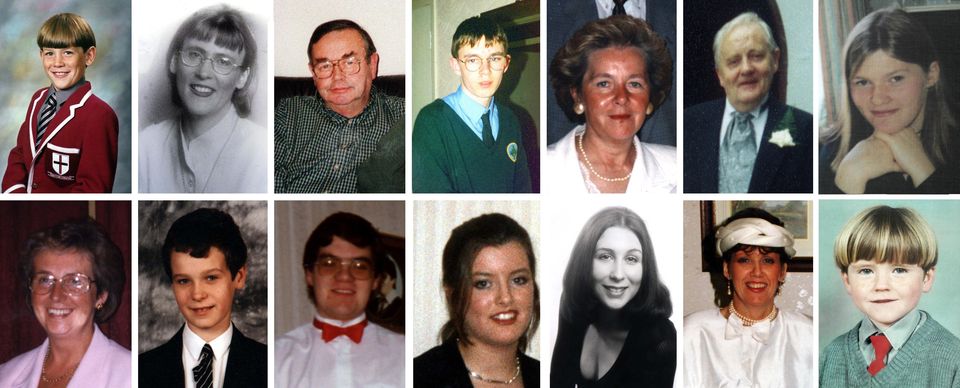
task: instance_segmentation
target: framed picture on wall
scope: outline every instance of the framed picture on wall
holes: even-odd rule
[[[726,219],[740,210],[751,207],[759,208],[769,212],[783,221],[786,227],[794,236],[796,255],[788,263],[788,272],[812,272],[813,264],[813,229],[812,206],[809,201],[755,201],[701,201],[700,206],[702,253],[702,267],[704,272],[722,271],[722,267],[716,255],[715,249],[715,234],[717,226]]]

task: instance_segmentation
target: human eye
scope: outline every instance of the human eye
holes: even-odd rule
[[[371,264],[368,260],[364,259],[356,259],[351,262],[351,265],[356,269],[360,270],[367,271],[371,270],[372,265]]]
[[[529,278],[524,275],[520,275],[522,276],[517,276],[512,279],[512,282],[516,285],[521,286],[525,285],[529,283]]]
[[[630,81],[629,83],[628,81],[628,86],[635,89],[643,89],[645,86],[643,82],[639,81]]]
[[[186,278],[177,278],[173,280],[176,285],[181,285],[181,286],[190,284],[190,280]]]
[[[910,272],[908,268],[902,267],[897,267],[893,268],[893,273],[901,275],[906,274]]]
[[[37,285],[45,288],[52,287],[55,282],[56,282],[55,278],[51,275],[47,274],[37,275],[35,279],[36,286]]]
[[[210,275],[206,275],[204,279],[208,282],[215,282],[220,279],[220,276],[216,274],[208,274]]]
[[[350,66],[358,64],[361,61],[356,57],[348,57],[344,62],[345,65],[350,65]]]
[[[473,284],[474,288],[479,289],[487,289],[491,287],[492,286],[492,282],[486,279],[478,279],[480,280],[475,280]]]
[[[776,264],[776,260],[774,258],[767,256],[762,259],[764,264],[770,264],[768,265]]]
[[[852,81],[853,85],[857,87],[864,87],[868,85],[869,85],[869,81],[866,80],[861,78],[857,78]]]
[[[602,80],[597,82],[594,85],[600,88],[606,88],[610,86],[610,82],[606,80]]]
[[[69,275],[64,278],[64,280],[68,286],[73,287],[82,287],[82,286],[84,282],[84,278],[78,274],[72,274],[74,275]]]
[[[873,269],[864,267],[856,270],[856,273],[860,275],[872,275],[873,273]]]
[[[607,252],[603,251],[595,253],[595,259],[603,261],[611,261],[613,258],[613,256]]]
[[[218,66],[229,67],[230,67],[234,66],[234,62],[231,58],[224,56],[218,56],[214,59]]]
[[[504,62],[505,57],[499,55],[495,55],[490,57],[489,56],[488,61],[492,64],[500,64],[503,60]]]
[[[891,83],[895,84],[899,83],[905,79],[905,76],[903,75],[898,74],[891,77],[890,80]]]
[[[625,261],[631,264],[636,264],[641,262],[641,258],[635,255],[630,255],[625,258]]]
[[[742,264],[748,264],[752,261],[747,257],[745,256],[741,256],[735,259],[736,264],[737,263]]]
[[[195,50],[189,50],[185,53],[189,60],[199,61],[203,59],[204,59],[204,55],[200,52]]]

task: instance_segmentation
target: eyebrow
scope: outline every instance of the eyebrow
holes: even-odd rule
[[[514,275],[519,273],[528,274],[532,271],[528,268],[523,268],[521,269],[517,269],[511,272],[510,271],[510,275]],[[474,277],[482,276],[485,277],[493,277],[496,275],[491,273],[485,272],[476,272],[471,275]]]
[[[342,257],[331,254],[325,253],[319,253],[317,256],[317,260],[325,258],[333,258],[339,260],[364,260],[372,262],[372,258],[367,256],[359,256],[351,258],[349,257]]]
[[[342,55],[340,59],[344,59],[348,58],[352,56],[356,56],[356,52],[355,51],[351,51],[347,53],[343,55]],[[316,62],[327,62],[331,61],[330,59],[325,57],[320,57],[322,58],[317,58],[313,60]]]

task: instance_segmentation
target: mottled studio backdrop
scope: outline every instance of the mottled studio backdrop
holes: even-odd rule
[[[248,277],[244,289],[238,291],[235,297],[232,319],[236,327],[247,336],[263,343],[267,342],[267,209],[265,201],[190,201],[186,202],[164,201],[139,201],[139,349],[141,353],[154,348],[169,340],[184,322],[178,309],[160,258],[160,250],[170,225],[178,218],[198,208],[206,207],[217,208],[230,214],[238,225],[248,248]]]

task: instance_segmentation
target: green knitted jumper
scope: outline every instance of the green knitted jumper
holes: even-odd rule
[[[499,133],[493,145],[488,147],[441,98],[422,108],[417,117],[413,133],[413,191],[420,193],[456,192],[461,193],[503,193],[531,191],[531,180],[523,147],[518,119],[507,107],[499,106]]]
[[[823,351],[820,358],[820,387],[880,387],[901,388],[924,387],[960,387],[960,340],[937,322],[927,312],[926,320],[906,342],[891,362],[875,376],[871,376],[867,370],[868,365],[859,349],[858,340],[859,323],[851,330],[833,340]]]

